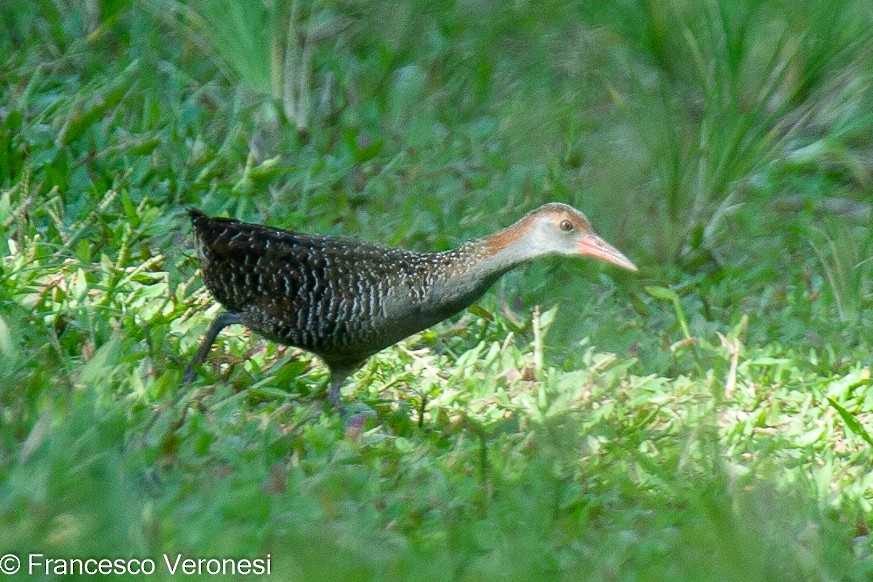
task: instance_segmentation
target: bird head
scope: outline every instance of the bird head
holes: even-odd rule
[[[552,254],[589,256],[631,271],[638,271],[637,267],[623,254],[608,243],[595,232],[590,222],[583,213],[568,205],[559,203],[551,203],[540,207],[528,214],[512,227],[521,244],[528,247],[528,252],[533,256]]]

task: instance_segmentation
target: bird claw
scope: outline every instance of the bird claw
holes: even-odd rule
[[[196,371],[193,366],[189,364],[185,368],[184,373],[182,379],[182,386],[187,385],[194,381],[197,375]]]

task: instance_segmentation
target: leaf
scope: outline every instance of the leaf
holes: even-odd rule
[[[825,430],[824,426],[816,426],[808,431],[798,436],[796,440],[796,444],[803,447],[809,446],[820,440],[824,434]]]
[[[680,301],[678,295],[672,290],[666,287],[656,286],[645,286],[644,288],[647,293],[653,297],[660,300],[674,302]]]
[[[677,320],[684,335],[687,340],[692,339],[687,321],[681,306],[680,298],[676,292],[666,287],[656,286],[644,286],[645,291],[655,298],[658,299],[671,302],[673,305]]]
[[[652,313],[641,298],[640,294],[634,292],[630,292],[629,296],[632,306],[636,312],[643,317],[647,317]]]
[[[468,308],[471,313],[489,321],[493,321],[495,316],[478,304],[479,303],[475,303]]]
[[[835,408],[843,420],[849,430],[861,437],[869,444],[873,447],[873,439],[861,423],[857,419],[854,415],[844,408],[831,398],[827,396],[827,399],[831,405]]]
[[[748,360],[748,365],[763,366],[774,366],[791,364],[792,360],[788,358],[777,358],[765,356],[761,357]]]
[[[86,387],[92,387],[105,384],[110,379],[117,364],[120,353],[120,339],[116,336],[114,336],[98,349],[90,360],[83,365],[79,377],[79,383]]]
[[[103,94],[98,94],[89,101],[87,105],[83,105],[80,110],[76,111],[58,136],[58,143],[62,146],[66,146],[78,139],[93,125],[121,101],[122,97],[130,90],[132,81],[126,80],[126,72],[136,68],[137,63],[135,60],[115,81],[115,85]]]
[[[540,326],[543,331],[547,330],[555,320],[558,310],[558,306],[556,306],[544,312],[540,316]]]
[[[150,155],[160,144],[160,138],[146,138],[133,143],[127,150],[127,155]]]
[[[281,164],[281,156],[276,156],[265,160],[260,164],[251,168],[250,175],[253,180],[268,180],[287,170]]]
[[[1,316],[0,319],[0,354],[7,360],[14,357],[14,343],[9,327]]]
[[[5,191],[0,196],[0,223],[5,223],[11,214],[11,198],[10,191]]]

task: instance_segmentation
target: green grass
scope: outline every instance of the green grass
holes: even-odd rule
[[[236,3],[105,0],[80,3],[44,0],[0,6],[0,553],[57,557],[272,557],[272,577],[291,580],[869,580],[872,574],[873,410],[870,232],[867,219],[833,214],[833,198],[869,203],[873,144],[873,15],[863,2],[686,2],[407,4]],[[638,276],[590,263],[547,260],[508,275],[472,310],[373,357],[346,386],[345,397],[376,409],[380,420],[356,429],[323,409],[326,368],[308,354],[269,343],[237,326],[224,331],[194,386],[180,387],[181,372],[217,310],[199,280],[185,208],[312,232],[345,235],[413,249],[446,249],[507,224],[537,205],[555,199],[585,209],[598,229],[643,268]]]

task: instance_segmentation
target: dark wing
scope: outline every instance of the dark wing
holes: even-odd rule
[[[213,219],[196,212],[191,212],[204,281],[212,296],[229,310],[244,313],[246,324],[267,337],[316,351],[338,350],[344,345],[361,351],[366,346],[382,347],[380,338],[387,330],[379,328],[383,320],[382,303],[390,288],[406,278],[405,271],[412,253],[378,246],[347,238],[313,236],[226,219]]]

